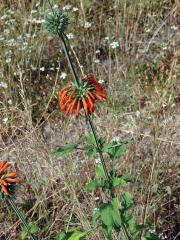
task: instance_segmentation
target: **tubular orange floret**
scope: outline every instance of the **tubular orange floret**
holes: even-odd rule
[[[5,186],[7,186],[7,184],[5,180],[1,179],[0,178],[0,183]]]
[[[82,101],[85,112],[86,115],[88,115],[88,105],[84,97],[83,96]]]
[[[72,103],[69,113],[70,114],[72,114],[75,108],[75,106],[77,102],[77,98],[76,97]]]
[[[8,195],[9,194],[6,186],[2,185],[1,187],[2,189],[2,193],[3,191],[5,195]]]
[[[13,177],[17,177],[18,173],[17,175],[17,172],[12,172],[5,175],[6,178]]]
[[[80,108],[81,108],[81,104],[80,100],[78,100],[76,112],[76,116],[79,116]]]
[[[18,179],[14,178],[7,178],[4,180],[8,183],[18,183],[20,181]]]
[[[2,166],[0,170],[0,174],[1,174],[10,166],[12,165],[7,162],[5,162]]]
[[[91,113],[94,111],[94,104],[89,94],[87,94],[87,96],[89,104],[89,108]]]
[[[70,111],[72,105],[72,101],[67,108],[66,111],[66,113],[64,114],[68,115]]]
[[[89,91],[88,94],[94,102],[95,98],[94,94]]]

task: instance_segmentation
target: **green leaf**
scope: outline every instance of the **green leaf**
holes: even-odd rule
[[[61,147],[55,151],[51,153],[53,156],[60,157],[64,156],[68,154],[73,150],[77,148],[77,144],[67,144]]]
[[[75,230],[68,240],[81,240],[85,239],[85,238],[87,234],[87,232],[82,232],[78,230]]]
[[[97,152],[95,145],[94,147],[92,147],[88,148],[88,150],[87,154],[89,159],[93,159]]]
[[[112,215],[114,223],[118,228],[121,227],[122,223],[121,217],[120,215],[119,208],[118,204],[119,206],[118,200],[117,198],[113,198],[111,202],[112,208]]]
[[[34,224],[31,224],[31,222],[28,226],[28,230],[27,228],[23,228],[21,234],[21,238],[24,239],[31,235],[32,234],[36,234],[39,230],[38,226]]]
[[[129,182],[133,181],[132,180],[132,177],[128,175],[124,175],[120,177],[117,177],[113,178],[113,184],[112,182],[113,186],[114,187],[121,187],[128,183]]]
[[[145,234],[142,238],[142,240],[161,240],[159,237],[152,233],[148,232],[146,233]]]
[[[101,185],[96,178],[95,180],[91,180],[91,182],[85,186],[84,190],[86,191],[84,192],[91,192],[96,189],[100,187],[101,187]]]
[[[89,146],[95,145],[95,141],[93,135],[90,133],[89,133],[85,136],[85,140],[88,145],[91,145]]]
[[[101,137],[100,137],[98,141],[101,149],[102,149],[105,142],[105,139]]]
[[[106,178],[106,176],[104,172],[103,168],[101,164],[97,164],[96,167],[95,171],[96,173],[96,177],[99,178]]]
[[[60,235],[56,236],[54,240],[66,240],[67,238],[66,237],[66,233],[62,232]]]
[[[112,236],[111,235],[112,230],[112,226],[107,226],[103,224],[102,227],[102,231],[105,236],[107,240],[113,240]]]
[[[119,144],[115,141],[114,141],[110,144],[104,144],[103,149],[103,151],[108,153],[112,161],[113,161],[120,156],[124,155],[125,152],[127,147],[127,143]]]
[[[109,203],[105,203],[100,206],[100,209],[101,219],[104,224],[104,225],[109,226],[113,226],[114,221],[113,223],[112,208],[112,206],[110,202]]]
[[[127,210],[133,207],[134,203],[132,194],[129,192],[126,192],[122,193],[120,198],[121,202],[122,207],[123,205],[124,210]]]
[[[98,209],[94,209],[92,219],[92,224],[93,228],[96,228],[97,226],[97,221],[100,217],[100,210]]]

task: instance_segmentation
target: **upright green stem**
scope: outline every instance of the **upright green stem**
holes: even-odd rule
[[[63,47],[68,63],[74,79],[76,84],[79,88],[80,85],[80,82],[77,75],[72,62],[70,55],[69,51],[70,53],[70,51],[65,40],[64,35],[63,33],[61,36],[59,36],[61,39],[63,43]]]
[[[94,127],[92,120],[89,115],[87,118],[87,119],[93,134],[94,139],[96,144],[96,146],[98,150],[99,155],[103,168],[105,175],[107,180],[109,181],[111,180],[107,169],[103,155],[101,150],[99,144],[95,128]]]
[[[28,224],[25,219],[21,212],[20,211],[17,207],[15,203],[13,198],[10,196],[8,196],[7,199],[14,211],[20,220],[22,224],[27,230],[29,234],[33,240],[37,240],[37,238],[32,235],[34,234],[31,234],[29,228]]]

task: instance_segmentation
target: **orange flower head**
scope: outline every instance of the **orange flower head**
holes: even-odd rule
[[[77,117],[78,116],[79,116],[81,110],[83,107],[86,116],[94,112],[95,106],[95,100],[105,101],[106,97],[106,96],[102,86],[96,80],[94,76],[88,76],[84,78],[83,77],[82,81],[78,87],[73,83],[71,82],[64,88],[60,91],[59,92],[59,106],[60,110],[65,112],[67,114],[66,115],[75,113]]]
[[[1,163],[0,161],[0,197],[3,197],[4,195],[8,195],[12,193],[13,191],[14,186],[18,183],[19,183],[19,181],[17,177],[18,176],[17,172],[14,172],[6,173],[7,168],[11,166],[11,164],[6,161],[2,161]]]

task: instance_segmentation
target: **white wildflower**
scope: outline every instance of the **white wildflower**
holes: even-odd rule
[[[6,61],[6,63],[10,63],[11,62],[11,58],[7,58]]]
[[[77,12],[79,9],[77,7],[73,7],[72,12]]]
[[[104,40],[107,41],[109,40],[109,37],[105,37]]]
[[[97,54],[101,53],[100,52],[100,50],[98,49],[94,52]]]
[[[31,14],[33,14],[37,12],[37,10],[31,10]]]
[[[66,80],[67,74],[64,72],[62,72],[60,76],[60,78],[64,80],[65,78]]]
[[[170,27],[172,28],[171,29],[175,31],[179,28],[178,27],[174,25]]]
[[[73,6],[70,4],[68,4],[63,7],[63,11],[66,11],[71,10],[69,9]]]
[[[110,42],[110,47],[113,49],[119,48],[119,42],[115,41],[111,43]]]
[[[40,68],[40,71],[44,72],[45,71],[45,67],[44,66]]]
[[[120,141],[120,137],[116,136],[111,140],[118,142]]]
[[[10,30],[8,29],[6,29],[2,32],[6,35],[8,35],[10,32]]]
[[[10,98],[7,102],[9,102],[7,103],[11,105],[12,104],[12,100]]]
[[[95,63],[99,64],[100,62],[100,60],[99,59],[95,59],[94,62]]]
[[[91,27],[92,25],[93,24],[89,22],[85,22],[84,27],[85,28],[87,29]]]
[[[8,85],[6,83],[2,82],[0,82],[0,87],[7,89]]]
[[[3,118],[3,123],[6,124],[8,120],[8,117],[4,117],[6,118]]]
[[[55,9],[59,8],[58,7],[58,5],[56,4],[52,7]]]
[[[99,158],[98,158],[94,161],[98,164],[102,163],[101,162],[101,159]]]
[[[103,84],[105,81],[101,79],[102,80],[98,80],[98,83]]]
[[[66,35],[68,39],[73,39],[74,38],[74,34],[73,33],[69,33]]]

